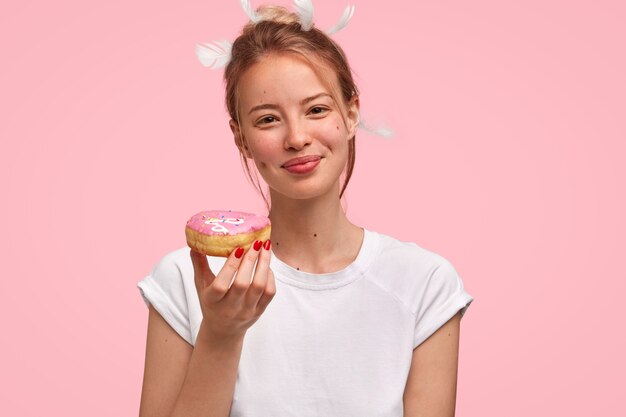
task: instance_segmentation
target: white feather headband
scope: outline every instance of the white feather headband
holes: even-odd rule
[[[202,65],[211,68],[218,68],[226,66],[231,58],[232,43],[226,40],[222,40],[196,45],[196,53]],[[299,18],[302,29],[306,31],[310,30],[313,25],[313,5],[311,0],[294,0],[294,5]],[[338,23],[324,32],[329,35],[334,34],[346,26],[353,15],[355,7],[352,5],[347,6]],[[244,11],[251,21],[256,23],[264,19],[254,11],[249,0],[239,0]]]
[[[225,40],[196,44],[196,55],[203,66],[213,69],[224,67],[231,61],[232,42]],[[294,0],[294,4],[302,29],[306,31],[310,30],[313,25],[313,5],[311,0]],[[339,21],[332,27],[324,31],[328,36],[336,33],[347,26],[354,13],[355,5],[349,5],[345,9]],[[264,19],[252,7],[249,0],[240,0],[241,7],[252,22],[256,23]],[[372,128],[368,126],[361,120],[358,125],[362,129],[374,134],[385,137],[390,137],[393,133],[390,129],[382,127],[376,128]]]

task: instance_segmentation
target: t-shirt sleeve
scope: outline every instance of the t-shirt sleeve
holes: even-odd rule
[[[416,315],[413,349],[415,348],[427,339],[458,312],[463,316],[474,298],[465,291],[462,280],[455,269],[450,262],[443,258],[441,263],[434,268],[428,279],[421,295],[421,300]]]
[[[152,305],[156,310],[173,329],[185,340],[189,343],[193,344],[190,320],[190,310],[188,298],[191,289],[187,288],[189,284],[186,285],[181,268],[177,261],[177,252],[173,252],[164,256],[156,265],[151,272],[141,281],[137,285],[146,305]],[[194,286],[193,293],[197,294]]]

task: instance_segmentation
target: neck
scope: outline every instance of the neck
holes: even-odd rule
[[[295,200],[287,198],[271,191],[272,205],[271,211],[269,216],[272,223],[272,248],[275,255],[284,262],[303,271],[314,273],[326,273],[340,270],[352,262],[358,253],[362,242],[363,231],[348,220],[340,203],[338,193],[304,200]]]

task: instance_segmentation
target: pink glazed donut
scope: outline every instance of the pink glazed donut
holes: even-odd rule
[[[188,246],[198,252],[212,256],[228,257],[234,249],[241,247],[247,250],[256,240],[265,241],[270,238],[271,228],[270,220],[266,217],[249,213],[227,210],[211,210],[198,213],[191,217],[187,222],[185,231]]]

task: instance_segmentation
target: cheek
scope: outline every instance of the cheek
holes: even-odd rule
[[[280,153],[280,149],[276,149],[277,145],[273,142],[268,140],[264,141],[260,138],[255,138],[258,140],[250,141],[249,144],[249,148],[251,152],[253,158],[259,167],[260,168],[265,166],[270,163],[274,162],[274,161]]]
[[[267,149],[265,149],[261,147],[252,147],[251,150],[252,156],[254,160],[258,163],[265,164],[265,162],[269,161],[270,157],[270,153],[267,153]]]
[[[324,128],[323,133],[325,137],[329,140],[329,144],[340,145],[347,141],[348,137],[348,133],[342,119],[340,117],[336,117]]]

